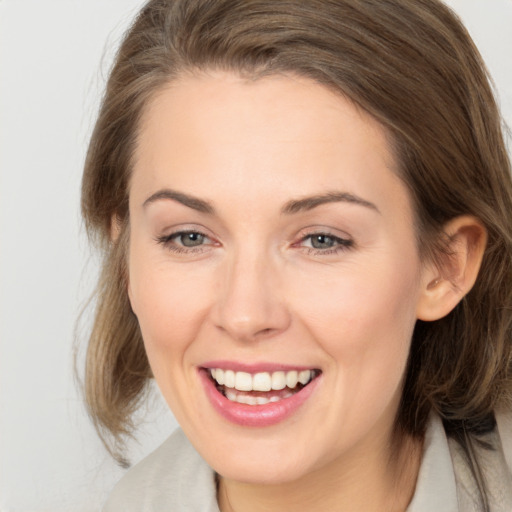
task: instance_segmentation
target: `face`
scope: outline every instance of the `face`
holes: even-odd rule
[[[226,72],[182,78],[155,96],[144,114],[130,188],[129,297],[139,322],[151,367],[163,395],[191,442],[216,471],[227,478],[259,483],[290,481],[337,464],[346,464],[384,450],[393,429],[421,289],[422,269],[415,241],[411,201],[406,188],[395,173],[396,165],[381,125],[345,99],[307,79],[285,76],[248,81]]]

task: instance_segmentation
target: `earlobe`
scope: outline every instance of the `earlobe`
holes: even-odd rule
[[[417,313],[417,318],[426,321],[435,321],[449,314],[471,289],[476,281],[487,242],[487,231],[479,220],[471,216],[461,216],[452,220],[445,226],[444,233],[448,240],[446,253],[439,256],[439,260],[426,266],[423,272],[421,295],[418,302]]]

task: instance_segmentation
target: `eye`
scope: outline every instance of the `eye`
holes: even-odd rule
[[[330,249],[336,245],[336,241],[334,237],[328,235],[322,234],[316,234],[314,235],[310,235],[309,237],[311,245],[314,249]]]
[[[172,233],[168,235],[161,236],[156,238],[156,241],[161,244],[166,248],[172,251],[180,253],[193,252],[201,251],[205,245],[213,245],[213,241],[205,234],[194,230],[186,230]]]
[[[302,237],[298,245],[308,250],[308,252],[317,255],[335,254],[342,250],[346,250],[353,246],[354,242],[348,238],[342,238],[326,232],[317,232],[315,233],[309,233]]]
[[[203,244],[207,237],[201,233],[195,232],[184,232],[173,235],[172,239],[177,241],[185,247],[195,247]]]

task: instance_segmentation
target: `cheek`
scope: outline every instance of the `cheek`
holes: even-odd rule
[[[306,276],[302,279],[295,279],[293,295],[296,299],[295,304],[301,312],[299,316],[304,318],[306,322],[325,332],[327,339],[336,340],[335,346],[344,345],[352,339],[356,349],[363,341],[358,336],[374,333],[365,341],[374,344],[380,340],[402,338],[408,334],[415,322],[416,303],[418,299],[418,275],[415,267],[410,269],[399,264],[391,265],[381,261],[373,269],[371,265],[362,265],[333,272],[320,279],[316,276],[312,279]]]
[[[168,262],[155,260],[155,258],[133,250],[129,268],[130,292],[132,307],[138,319],[146,349],[152,367],[156,364],[164,365],[182,359],[180,354],[195,339],[207,314],[210,294],[207,288],[201,284],[204,280],[199,274],[193,277],[187,276],[179,265],[170,266]],[[170,359],[159,358],[164,353],[171,353],[174,357]]]
[[[379,266],[363,265],[364,272],[354,269],[328,281],[329,286],[308,286],[309,293],[297,289],[295,295],[303,298],[296,304],[300,311],[299,316],[311,334],[329,356],[336,376],[337,396],[354,403],[359,400],[367,405],[373,402],[380,408],[397,393],[405,370],[413,330],[416,320],[416,304],[418,293],[417,267],[390,263],[381,260]]]

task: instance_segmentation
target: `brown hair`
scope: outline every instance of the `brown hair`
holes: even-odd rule
[[[128,197],[132,155],[137,141],[138,124],[148,100],[168,82],[183,72],[221,68],[254,78],[280,73],[292,73],[307,77],[344,95],[374,116],[388,130],[400,167],[400,174],[414,200],[420,254],[440,258],[443,225],[452,218],[466,213],[477,217],[488,231],[488,244],[476,284],[453,312],[441,320],[429,323],[418,321],[413,337],[404,390],[397,423],[402,431],[422,437],[430,411],[434,410],[443,418],[447,431],[469,451],[474,437],[493,428],[493,411],[509,401],[511,387],[512,295],[512,180],[499,115],[484,64],[469,35],[453,12],[438,0],[180,0],[150,0],[141,11],[118,51],[88,151],[83,178],[82,209],[88,230],[103,248],[105,260],[98,289],[96,317],[88,346],[85,380],[86,399],[93,421],[112,453],[120,455],[118,442],[133,429],[131,419],[151,375],[136,318],[130,308],[126,290],[126,244],[129,230]],[[111,220],[118,219],[121,236],[111,241]]]

